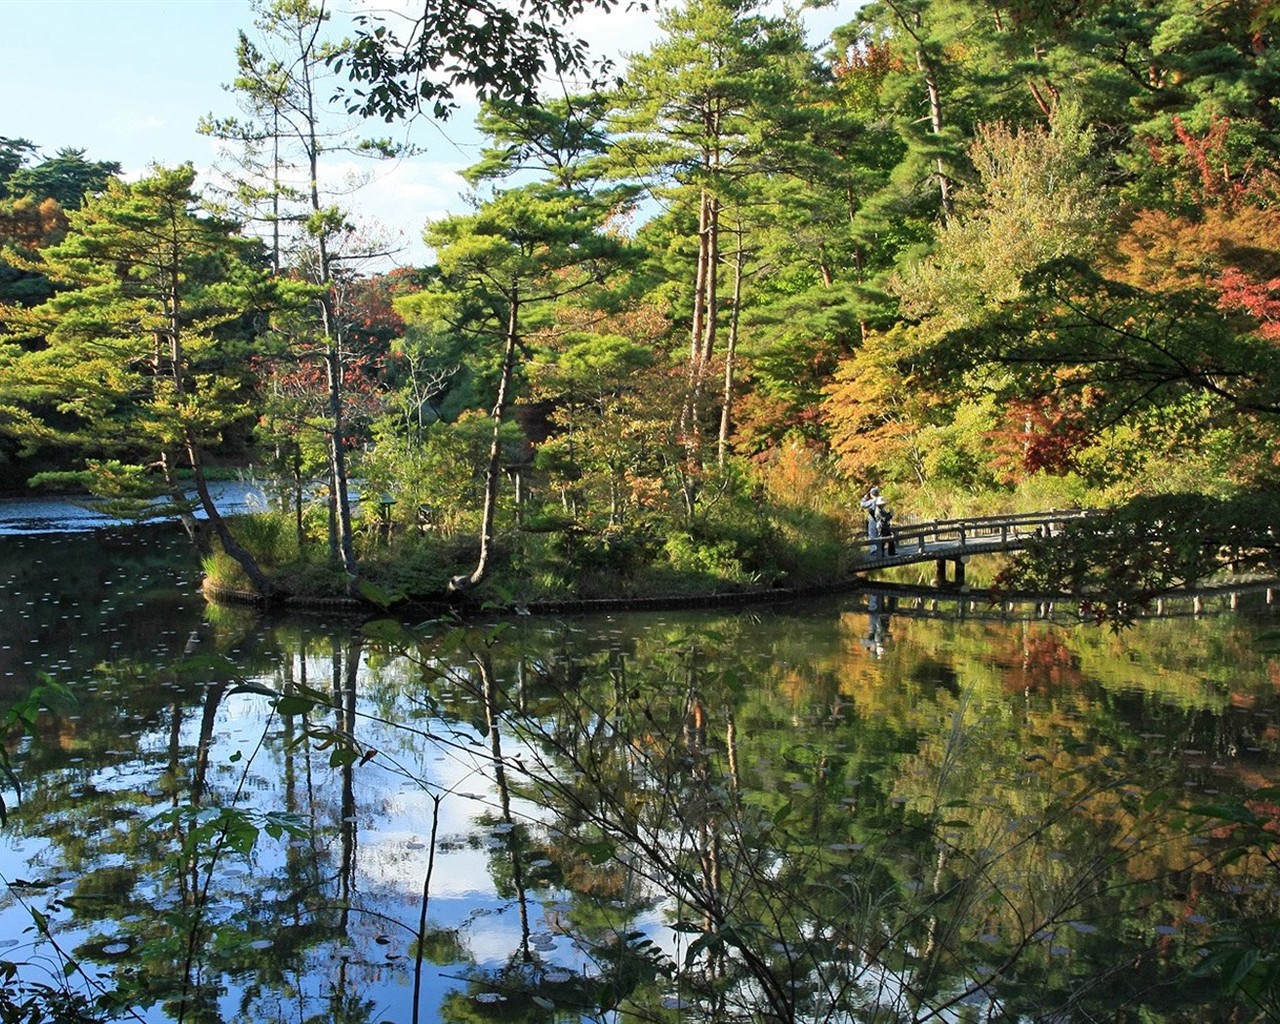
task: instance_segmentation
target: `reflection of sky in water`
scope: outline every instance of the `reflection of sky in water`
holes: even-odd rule
[[[17,535],[51,533],[83,532],[121,524],[121,520],[109,517],[93,510],[93,499],[64,497],[17,497],[0,500],[0,535]],[[255,487],[236,482],[225,482],[210,485],[215,502],[224,514],[237,514],[263,506],[262,492]]]
[[[392,1020],[408,1018],[412,956],[411,927],[415,924],[430,857],[433,802],[423,785],[445,794],[439,805],[438,848],[430,887],[429,928],[456,929],[463,947],[480,967],[500,968],[521,953],[521,922],[518,907],[495,892],[494,871],[508,856],[488,741],[477,734],[464,734],[459,744],[440,748],[430,736],[458,736],[459,724],[426,717],[414,725],[423,732],[406,741],[362,699],[360,741],[394,754],[400,769],[379,757],[353,771],[355,826],[358,832],[353,910],[344,943],[305,951],[316,1000],[338,961],[348,963],[350,983],[373,994]],[[339,770],[329,767],[327,752],[297,753],[316,798],[317,830],[311,838],[261,836],[249,861],[228,854],[210,894],[212,920],[226,920],[236,915],[247,892],[268,905],[285,897],[288,862],[315,845],[331,872],[341,861]],[[209,793],[227,801],[240,787],[257,806],[284,809],[293,802],[285,792],[280,723],[263,693],[225,693],[217,703],[209,757]],[[131,794],[158,813],[170,804],[155,772],[173,749],[195,750],[201,739],[200,697],[190,700],[176,733],[154,724],[121,741],[142,757],[121,754],[119,762],[65,766],[63,773],[84,774],[83,784],[100,793]],[[0,875],[7,879],[39,878],[62,896],[75,891],[77,879],[58,873],[59,849],[48,841],[16,830],[0,830]],[[577,974],[594,968],[568,938],[553,931],[541,906],[555,892],[529,891],[530,947],[541,964]],[[429,998],[423,1021],[438,1021],[437,1007],[444,991],[466,987],[459,964],[425,967]],[[109,923],[100,936],[96,925],[53,915],[58,938],[73,948],[98,936],[108,945],[117,936]],[[169,907],[176,895],[157,877],[140,879],[137,895],[154,907]],[[0,906],[0,935],[19,933],[24,926],[25,910],[13,901]],[[511,812],[517,821],[533,822],[543,813],[516,797]],[[308,678],[327,690],[322,658],[309,665]],[[26,938],[17,946],[2,949],[5,955],[39,953]],[[278,688],[280,680],[269,673],[245,680]],[[141,1014],[150,1023],[167,1019],[158,1006]],[[503,736],[504,753],[523,749],[514,737]],[[269,934],[254,939],[264,951],[276,942]],[[358,669],[362,687],[368,684],[368,667]],[[235,1018],[231,1001],[225,1020]],[[405,779],[406,770],[421,782]]]
[[[252,998],[253,1020],[323,1019],[326,994],[339,983],[377,1003],[371,1020],[409,1020],[414,930],[430,858],[434,792],[442,794],[428,918],[430,932],[456,931],[457,953],[494,977],[516,974],[523,964],[521,907],[508,897],[513,866],[481,703],[473,696],[424,690],[422,666],[370,644],[351,646],[349,630],[256,619],[248,612],[211,619],[193,586],[199,574],[181,529],[157,527],[3,539],[0,550],[0,702],[46,673],[69,683],[83,703],[47,734],[42,775],[23,779],[34,806],[84,807],[83,818],[68,817],[68,850],[91,852],[72,869],[67,849],[14,818],[0,833],[0,878],[36,880],[42,887],[0,893],[0,960],[32,955],[31,916],[18,897],[43,910],[98,870],[106,880],[129,860],[105,839],[174,805],[173,766],[186,773],[206,725],[210,739],[206,798],[254,807],[314,814],[310,838],[261,836],[250,860],[226,855],[212,889],[211,920],[236,923],[254,957],[291,948],[288,904],[297,889],[320,898],[316,920],[331,920],[339,897],[350,900],[342,929],[296,951],[298,1003],[288,1014],[269,987]],[[988,662],[998,656],[1017,685],[1014,722],[1039,708],[1026,660],[1059,635],[1050,624],[1018,625],[1012,633],[960,619],[950,606],[915,619],[906,600],[897,607],[852,599],[814,617],[815,639],[798,644],[805,608],[771,622],[757,612],[735,640],[740,657],[755,649],[768,665],[810,659],[833,679],[830,694],[813,685],[815,726],[833,740],[855,740],[855,700],[878,716],[905,687],[913,705],[951,707],[967,677],[987,682],[992,700],[1006,688]],[[551,867],[558,817],[521,799],[527,783],[512,770],[511,818],[528,826],[523,853],[528,891],[528,955],[550,985],[602,970],[584,944],[607,939],[611,929],[641,932],[674,962],[683,963],[692,938],[670,928],[678,908],[651,892],[657,905],[628,918],[628,904],[596,904],[567,890]],[[1203,656],[1155,657],[1134,669],[1129,659],[1104,661],[1094,647],[1061,641],[1049,651],[1044,701],[1071,698],[1071,721],[1088,713],[1091,679],[1104,671],[1117,672],[1116,689],[1159,675],[1159,702],[1141,703],[1143,736],[1180,735],[1181,700],[1197,715],[1224,700]],[[199,662],[192,677],[172,670],[187,655],[228,655],[238,681],[277,691],[290,679],[332,693],[335,664],[356,671],[356,740],[378,755],[353,770],[348,791],[326,748],[289,747],[305,726],[272,714],[268,694],[213,690]],[[52,915],[58,939],[69,949],[88,941],[102,964],[128,958],[139,915],[83,919],[64,907]],[[648,649],[668,649],[679,615],[572,625],[574,636],[592,632],[624,651],[639,681]],[[1130,635],[1135,651],[1175,651],[1174,645],[1141,640],[1147,632],[1229,651],[1253,648],[1218,639],[1232,620],[1140,624]],[[773,792],[809,794],[813,782],[791,775],[762,723],[742,732]],[[465,963],[424,964],[424,1024],[438,1024],[443,993],[467,989]],[[749,705],[799,731],[807,690],[786,691],[774,706],[767,676]],[[135,895],[149,908],[173,908],[181,893],[157,864],[147,864]],[[1099,929],[1072,910],[1072,920],[1039,940],[1055,963],[1076,937]],[[905,1000],[901,979],[890,970],[863,965],[861,979],[887,1005]],[[500,749],[506,758],[537,765],[540,747],[504,720]],[[247,1019],[240,1002],[252,989],[249,975],[227,974],[222,1019]],[[855,861],[875,840],[844,831],[825,836],[829,852]],[[891,610],[894,640],[875,661],[860,642]],[[0,502],[0,534],[16,521],[14,508],[44,505],[61,515],[76,514],[68,502]],[[1271,688],[1264,682],[1247,714],[1272,722]],[[1150,934],[1174,940],[1189,922],[1158,917]],[[988,644],[969,662],[950,657],[980,631]],[[1075,684],[1056,678],[1080,667],[1065,657],[1091,658]],[[1002,938],[986,923],[977,940],[996,950]],[[1231,667],[1233,681],[1262,671],[1252,662]],[[314,713],[307,721],[316,727],[335,724],[333,713]],[[1263,771],[1263,742],[1253,739],[1254,771]],[[539,664],[552,665],[559,647],[539,648]],[[663,993],[664,1007],[683,1010],[678,993]],[[91,728],[94,714],[108,715],[110,731]],[[906,876],[901,892],[918,892],[922,882]],[[165,1021],[164,1007],[155,1006],[142,1019]],[[446,960],[455,950],[442,936],[437,949]],[[968,1010],[957,1008],[938,1019],[960,1021]],[[579,930],[584,947],[565,937],[564,928]],[[1020,773],[1028,762],[1015,749],[1012,764]],[[828,620],[840,623],[829,638],[821,629]],[[473,986],[475,999],[501,997]],[[76,823],[105,835],[79,836]],[[105,818],[95,802],[120,814]]]

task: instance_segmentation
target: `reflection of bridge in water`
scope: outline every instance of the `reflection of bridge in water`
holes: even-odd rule
[[[1058,595],[1012,595],[980,589],[943,589],[922,585],[883,583],[865,583],[852,598],[854,612],[864,610],[868,617],[867,635],[860,642],[875,656],[881,656],[892,639],[892,617],[919,619],[1009,623],[1014,622],[1047,621],[1069,626],[1097,620],[1082,609],[1078,601]],[[1238,582],[1207,586],[1156,599],[1148,608],[1135,610],[1135,618],[1193,618],[1236,611],[1248,606],[1265,607],[1280,603],[1280,582],[1272,581]]]
[[[1093,616],[1081,612],[1078,600],[1062,595],[1011,594],[981,589],[939,589],[931,586],[875,582],[858,587],[857,596],[864,596],[871,610],[877,610],[875,603],[884,603],[892,613],[916,618],[985,620],[1002,622],[1035,620],[1092,621]],[[1247,601],[1269,606],[1280,602],[1280,581],[1228,582],[1184,591],[1158,598],[1144,611],[1139,610],[1138,617],[1167,618],[1197,616],[1237,610]]]

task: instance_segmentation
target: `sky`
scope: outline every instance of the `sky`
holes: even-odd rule
[[[191,161],[203,180],[211,180],[220,164],[217,142],[196,131],[200,117],[237,115],[236,97],[224,88],[235,76],[235,48],[239,29],[252,33],[253,13],[249,0],[0,0],[0,137],[29,139],[47,157],[64,148],[85,150],[86,159],[119,162],[126,179],[140,178],[154,162],[169,167]],[[369,134],[383,137],[393,130],[425,152],[399,161],[361,163],[360,176],[371,175],[345,201],[371,230],[386,236],[398,252],[391,264],[420,265],[430,258],[420,234],[427,221],[462,210],[465,185],[457,173],[478,155],[470,108],[441,126],[422,118],[408,127],[369,123]],[[617,58],[645,48],[657,35],[653,15],[617,9],[607,16],[591,12],[574,26],[598,51]],[[370,8],[409,0],[329,0],[335,26],[359,6]],[[850,19],[856,0],[837,0],[835,10],[821,13],[815,31]]]

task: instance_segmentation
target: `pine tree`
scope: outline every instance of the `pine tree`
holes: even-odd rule
[[[189,469],[199,506],[226,553],[236,559],[264,598],[273,596],[273,586],[235,537],[213,502],[205,473],[206,453],[227,428],[248,416],[248,382],[244,377],[245,317],[277,306],[282,296],[261,268],[257,244],[240,236],[235,225],[200,213],[194,192],[195,171],[189,166],[156,170],[136,184],[111,181],[104,192],[70,213],[67,238],[41,252],[41,267],[63,290],[35,308],[0,307],[13,335],[40,338],[39,347],[18,356],[11,365],[24,407],[47,412],[43,421],[27,420],[30,439],[73,446],[87,459],[87,470],[74,478],[115,501],[115,508],[137,514],[190,512],[179,470]]]
[[[232,86],[246,110],[245,118],[205,118],[201,130],[234,146],[239,170],[231,204],[244,218],[267,225],[273,269],[299,276],[317,288],[311,323],[295,320],[288,326],[293,335],[285,340],[295,359],[323,366],[324,434],[328,457],[332,553],[353,581],[357,572],[349,491],[346,377],[350,367],[349,317],[343,303],[355,266],[380,252],[381,246],[362,242],[346,210],[332,200],[334,190],[325,186],[326,159],[337,152],[385,156],[401,151],[389,141],[361,138],[351,117],[333,110],[331,63],[350,53],[350,42],[326,39],[328,13],[308,0],[255,0],[257,39],[241,32],[237,49],[238,76]]]
[[[593,289],[611,269],[621,268],[626,246],[604,226],[633,193],[628,187],[601,187],[597,173],[583,167],[603,146],[592,105],[571,100],[547,109],[491,104],[481,122],[489,128],[491,143],[481,162],[466,173],[476,182],[493,181],[536,168],[545,179],[528,185],[495,189],[487,199],[478,198],[474,214],[450,216],[428,226],[425,239],[436,250],[440,284],[397,305],[410,322],[445,324],[472,339],[473,346],[499,350],[492,418],[493,432],[486,466],[479,555],[474,571],[455,580],[457,586],[478,584],[490,569],[501,466],[502,430],[518,384],[518,365],[537,317],[547,318],[553,304]]]

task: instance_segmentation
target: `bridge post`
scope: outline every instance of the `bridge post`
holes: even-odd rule
[[[948,559],[944,558],[936,558],[935,565],[934,586],[939,588],[951,585],[962,588],[965,582],[965,567],[964,556],[960,555],[951,560],[954,565],[953,579],[948,579],[947,565]]]

